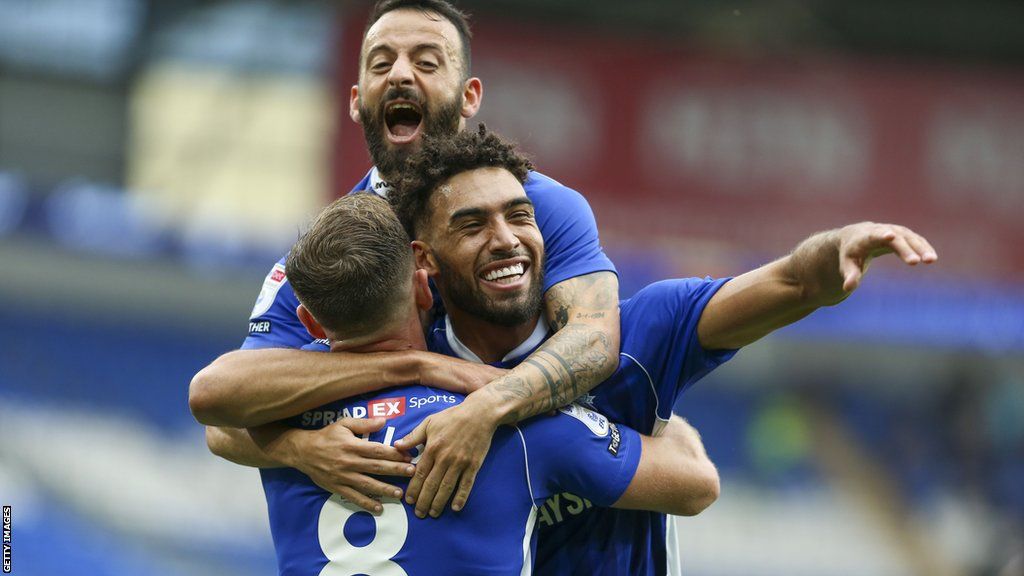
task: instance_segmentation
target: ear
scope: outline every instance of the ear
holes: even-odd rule
[[[419,310],[430,310],[433,305],[433,295],[430,288],[428,276],[426,270],[422,269],[416,269],[413,278],[416,305]]]
[[[361,124],[361,119],[359,109],[359,94],[358,85],[352,85],[350,93],[350,107],[349,114],[352,121],[358,124]]]
[[[327,336],[323,328],[308,310],[300,303],[296,310],[299,319],[313,337],[317,339],[326,339]]]
[[[436,259],[429,245],[421,240],[416,240],[411,243],[413,249],[416,267],[426,273],[428,277],[437,275],[439,271]]]
[[[478,113],[481,103],[483,94],[482,91],[482,81],[478,78],[474,77],[469,79],[465,82],[463,93],[463,102],[461,112],[462,118],[469,119],[473,117]]]

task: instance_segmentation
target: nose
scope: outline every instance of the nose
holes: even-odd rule
[[[492,251],[497,252],[512,252],[519,248],[521,243],[519,238],[511,226],[502,218],[498,218],[494,225],[490,241]]]
[[[395,60],[391,67],[388,78],[388,83],[390,87],[394,87],[407,86],[413,84],[413,66],[411,61],[407,56],[403,55]]]

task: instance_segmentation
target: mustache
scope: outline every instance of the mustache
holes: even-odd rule
[[[408,87],[399,86],[388,88],[381,101],[381,107],[384,108],[389,103],[395,100],[405,100],[419,105],[421,109],[426,109],[426,105],[417,91]]]
[[[499,261],[516,258],[524,258],[533,263],[533,259],[530,255],[528,251],[524,250],[513,250],[515,251],[497,252],[492,254],[487,261],[482,263],[481,266],[485,266]]]

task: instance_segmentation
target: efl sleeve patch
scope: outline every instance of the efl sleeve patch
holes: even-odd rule
[[[250,315],[250,319],[255,319],[266,313],[274,302],[281,287],[286,282],[285,267],[282,263],[277,263],[272,269],[265,279],[261,290]]]
[[[572,417],[578,420],[584,424],[598,437],[604,437],[608,435],[609,431],[609,421],[604,415],[576,404],[570,404],[559,409],[562,413]]]

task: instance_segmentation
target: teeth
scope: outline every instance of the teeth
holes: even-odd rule
[[[523,274],[523,264],[516,264],[511,266],[505,267],[498,270],[494,270],[488,273],[484,277],[485,280],[492,281],[510,276],[519,275]]]
[[[415,111],[415,107],[409,104],[401,103],[391,105],[390,110],[397,110],[402,109],[407,110],[411,110]]]

